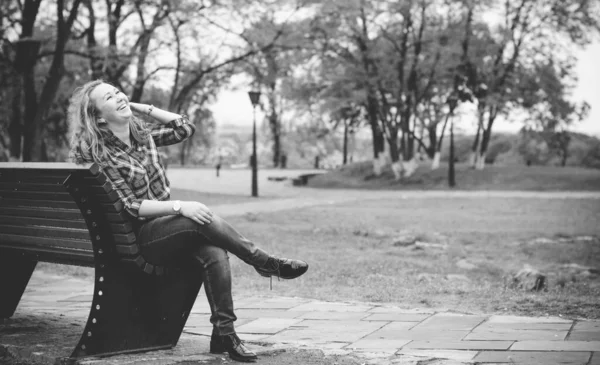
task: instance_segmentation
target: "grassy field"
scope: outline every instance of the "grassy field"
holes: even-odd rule
[[[600,202],[592,200],[482,199],[412,199],[363,202],[338,206],[316,207],[294,211],[235,218],[231,221],[245,234],[273,253],[307,260],[311,265],[309,272],[298,280],[275,282],[272,294],[316,298],[324,300],[342,300],[392,303],[408,308],[431,308],[473,313],[484,312],[542,315],[551,314],[572,317],[600,318],[600,278],[597,274],[584,277],[573,275],[561,269],[562,265],[574,263],[599,269],[600,255],[600,229],[597,218],[600,214]],[[529,264],[547,274],[549,286],[547,291],[534,293],[506,288],[505,281],[525,264]],[[235,292],[239,294],[268,294],[268,280],[257,277],[251,269],[236,259],[232,259]],[[395,232],[413,233],[420,241],[447,244],[446,248],[432,248],[396,247],[391,244]],[[466,260],[474,266],[466,269],[456,265],[461,260]],[[541,238],[562,238],[557,242],[531,240]],[[592,236],[577,241],[576,236]]]
[[[236,258],[231,259],[235,295],[272,295],[295,296],[335,301],[362,301],[393,304],[408,308],[426,308],[475,313],[508,313],[528,315],[560,315],[568,317],[600,318],[600,274],[600,227],[597,220],[600,215],[600,201],[579,199],[427,198],[368,201],[236,217],[229,219],[242,233],[270,252],[278,255],[304,259],[311,264],[309,272],[298,280],[273,282],[273,291],[269,291],[269,280],[257,275],[253,269]],[[507,278],[528,263],[548,276],[548,290],[540,292],[527,292],[506,287]],[[432,247],[396,247],[392,243],[397,234],[412,234],[422,242],[437,244]],[[93,275],[92,270],[58,265],[39,264],[43,270],[84,276]],[[563,269],[566,264],[576,264],[593,268],[591,275],[577,275]],[[186,192],[189,198],[215,204],[204,195]]]
[[[491,165],[480,171],[472,169],[466,164],[456,164],[456,189],[469,190],[529,190],[544,191],[561,190],[596,191],[600,190],[600,169],[589,169],[574,167],[532,166],[528,167],[519,165],[503,166],[497,166]],[[309,180],[309,187],[326,188],[386,189],[448,189],[448,169],[447,164],[442,164],[438,170],[432,171],[428,163],[420,166],[413,176],[396,181],[388,165],[380,177],[373,177],[372,162],[361,162],[347,165],[339,169],[313,178]]]

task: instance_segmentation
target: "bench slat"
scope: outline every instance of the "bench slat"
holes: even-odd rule
[[[19,217],[26,217],[47,218],[54,219],[77,220],[84,220],[79,209],[48,209],[36,207],[4,207],[0,214],[5,215]]]
[[[65,220],[46,218],[42,218],[30,217],[25,220],[21,217],[10,216],[6,216],[0,215],[0,219],[3,223],[11,225],[26,226],[33,226],[56,227],[60,227],[78,229],[86,229],[87,231],[87,226],[84,220]]]
[[[0,197],[7,198],[25,199],[42,200],[47,200],[72,201],[73,199],[68,192],[43,192],[21,191],[14,191],[0,190]],[[113,203],[118,201],[118,195],[114,190],[109,194],[101,194],[97,195],[97,199],[102,203]]]
[[[53,200],[68,201],[72,201],[71,195],[67,192],[39,192],[17,191],[12,191],[0,190],[0,197],[9,198],[29,199],[44,200]]]
[[[45,184],[29,182],[0,182],[0,190],[11,191],[21,191],[44,192],[67,192],[67,191],[62,184]]]
[[[21,217],[7,216],[2,216],[0,213],[0,221],[10,225],[29,226],[61,227],[79,229],[88,229],[84,220],[66,220],[43,218],[28,217],[25,221]],[[130,234],[133,230],[130,222],[125,222],[123,223],[112,223],[110,226],[113,233],[120,234]]]
[[[21,199],[1,198],[0,196],[0,207],[39,207],[43,208],[66,209],[78,209],[77,204],[73,201],[63,201],[41,200]],[[115,209],[114,205],[106,204],[106,209]]]
[[[49,237],[40,237],[28,235],[18,235],[14,234],[0,233],[0,247],[10,246],[13,247],[37,247],[35,248],[43,247],[49,250],[56,248],[68,248],[92,251],[92,245],[90,240],[80,240]]]
[[[25,253],[39,261],[60,263],[65,264],[72,264],[81,266],[92,267],[94,266],[94,259],[93,252],[91,251],[78,250],[65,248],[49,249],[45,249],[44,247],[24,247],[2,246],[2,252],[20,254]]]
[[[39,207],[43,208],[66,209],[78,209],[77,204],[73,201],[60,201],[44,200],[24,199],[0,198],[0,207]],[[116,213],[123,211],[123,203],[118,199],[115,203],[103,203],[102,206],[105,212]]]
[[[20,235],[40,237],[50,237],[85,240],[89,240],[90,236],[87,229],[68,229],[60,227],[51,227],[27,226],[28,227],[13,225],[7,225],[0,223],[0,233]]]

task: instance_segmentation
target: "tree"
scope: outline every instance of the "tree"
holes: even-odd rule
[[[244,37],[249,49],[257,49],[261,50],[246,60],[246,72],[252,76],[254,86],[264,91],[266,98],[266,102],[261,102],[261,107],[266,110],[267,119],[272,139],[272,159],[273,167],[278,167],[281,161],[282,149],[281,139],[282,135],[282,102],[284,97],[282,87],[284,80],[292,71],[294,66],[302,62],[303,55],[302,50],[308,46],[303,35],[307,25],[304,20],[294,21],[289,20],[290,16],[282,22],[275,21],[275,13],[271,11],[263,15],[259,20],[255,22]]]
[[[499,115],[507,114],[521,96],[517,92],[520,80],[518,70],[522,68],[528,68],[530,63],[542,57],[555,57],[559,53],[568,54],[573,47],[588,44],[591,35],[600,31],[600,4],[593,0],[567,0],[563,1],[549,0],[521,0],[517,2],[506,0],[501,9],[493,6],[492,10],[497,10],[500,21],[492,31],[494,52],[492,58],[483,58],[477,63],[478,77],[487,87],[486,92],[477,95],[480,111],[481,140],[478,147],[477,168],[483,169],[492,131],[493,125]]]

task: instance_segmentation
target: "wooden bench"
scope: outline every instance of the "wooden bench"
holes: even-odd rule
[[[306,173],[308,174],[303,174],[298,176],[298,177],[293,179],[292,182],[293,186],[304,186],[308,184],[309,179],[315,176],[322,174],[323,173]]]
[[[79,165],[68,163],[0,163],[0,297],[0,318],[7,318],[13,315],[35,267],[38,261],[91,267],[95,268],[94,290],[90,313],[82,335],[70,358],[101,356],[168,348],[176,345],[203,281],[201,268],[190,265],[170,269],[154,265],[144,259],[131,222],[123,209],[123,205],[105,176],[95,164]]]

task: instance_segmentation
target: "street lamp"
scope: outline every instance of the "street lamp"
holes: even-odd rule
[[[253,143],[252,150],[251,162],[252,174],[252,197],[258,197],[257,164],[256,139],[256,106],[258,105],[260,97],[260,91],[249,91],[248,94],[253,107],[253,135],[252,139]]]

